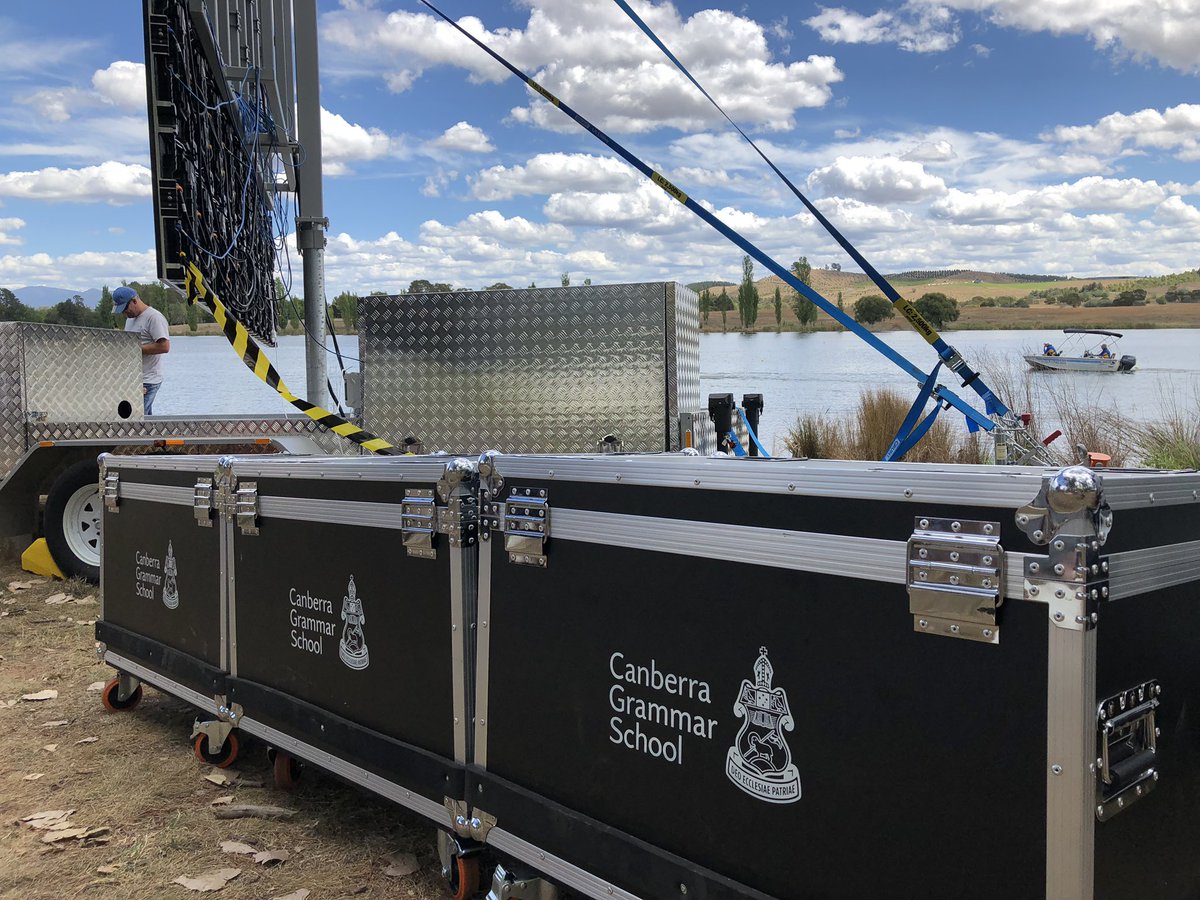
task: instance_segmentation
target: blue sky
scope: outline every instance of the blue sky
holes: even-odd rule
[[[1151,274],[1195,268],[1200,258],[1200,0],[913,0],[905,4],[635,0],[633,5],[707,88],[882,271],[961,267],[1026,273]],[[740,277],[740,253],[412,0],[319,0],[326,214],[330,219],[328,292],[401,289],[417,277],[477,288],[492,283],[556,285],[562,272],[599,282]],[[0,285],[55,284],[79,289],[154,276],[140,4],[75,2],[6,4],[0,14]],[[815,264],[852,266],[733,132],[610,0],[441,0],[440,6],[786,265],[803,254]]]

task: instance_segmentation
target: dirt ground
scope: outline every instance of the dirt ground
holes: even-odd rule
[[[45,580],[9,563],[0,565],[0,898],[187,898],[201,895],[173,880],[221,869],[241,870],[215,897],[312,900],[343,897],[445,899],[432,827],[407,811],[309,768],[294,792],[274,790],[264,744],[246,738],[236,762],[224,774],[247,782],[219,785],[205,779],[216,770],[195,758],[188,740],[196,710],[147,686],[140,706],[126,713],[106,713],[95,685],[115,674],[95,656],[94,623],[99,610],[96,589],[86,583]],[[231,795],[234,803],[282,806],[298,811],[291,820],[216,820],[213,802]],[[38,830],[20,821],[37,813],[70,810],[70,829]],[[260,865],[246,851],[288,851],[286,862]],[[245,844],[242,854],[222,851],[226,840]],[[52,842],[47,838],[86,829],[81,835]],[[53,700],[20,699],[56,690]]]

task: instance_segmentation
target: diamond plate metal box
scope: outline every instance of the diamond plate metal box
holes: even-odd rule
[[[26,429],[37,424],[79,421],[114,422],[143,419],[140,345],[136,335],[115,330],[16,322],[0,323],[0,473],[8,471],[27,449]]]
[[[359,323],[365,427],[394,441],[412,433],[429,449],[475,454],[482,451],[593,453],[606,434],[614,434],[625,451],[662,451],[680,448],[680,414],[700,411],[698,296],[678,284],[660,282],[576,287],[363,297]]]

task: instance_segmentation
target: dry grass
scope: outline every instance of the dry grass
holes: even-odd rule
[[[232,770],[261,781],[266,787],[218,787],[203,779],[212,770],[193,757],[188,739],[195,710],[147,686],[142,703],[132,713],[108,714],[88,685],[114,674],[95,657],[93,625],[98,605],[46,605],[46,596],[63,590],[79,598],[96,593],[92,587],[37,578],[6,563],[0,573],[0,667],[0,897],[27,900],[74,898],[185,898],[197,895],[172,880],[227,866],[243,871],[219,893],[222,898],[272,898],[306,887],[312,900],[346,897],[444,898],[432,826],[401,809],[309,768],[294,794],[274,791],[263,745],[247,739]],[[41,841],[42,834],[20,825],[18,819],[44,810],[73,808],[75,824],[111,827],[111,841],[87,848],[70,841],[53,851]],[[210,803],[222,794],[234,794],[237,802],[288,806],[300,812],[291,821],[215,820]],[[266,868],[219,850],[220,841],[238,839],[262,849],[287,849],[292,857],[280,867]],[[390,879],[382,873],[390,853],[415,853],[422,867],[412,876]],[[4,701],[49,688],[59,691],[56,700],[17,703],[9,709]],[[13,580],[34,581],[34,587],[15,593],[3,587]],[[66,726],[43,727],[43,723],[66,719]],[[113,874],[98,873],[100,866],[117,866]],[[94,743],[76,744],[85,737],[97,737]],[[32,773],[44,773],[35,781],[23,780]]]
[[[860,398],[857,413],[845,420],[822,416],[802,416],[785,439],[785,446],[791,455],[799,457],[835,459],[880,460],[886,454],[913,401],[888,388],[865,391]],[[930,429],[904,459],[910,462],[965,463],[979,463],[984,461],[984,444],[978,435],[965,434],[949,421],[939,417]]]
[[[1144,426],[1137,432],[1144,465],[1156,468],[1177,469],[1183,468],[1200,469],[1200,391],[1194,391],[1189,404],[1174,393],[1159,400],[1166,414],[1161,422]]]

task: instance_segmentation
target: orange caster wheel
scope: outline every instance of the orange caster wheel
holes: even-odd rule
[[[480,891],[481,869],[478,856],[455,856],[451,862],[448,885],[453,900],[469,900],[476,897]]]
[[[134,709],[139,703],[143,696],[143,689],[140,683],[128,697],[123,700],[119,698],[120,677],[114,677],[104,686],[101,697],[104,708],[111,712],[125,712]]]
[[[273,777],[275,787],[280,790],[290,791],[296,787],[301,775],[302,769],[301,763],[287,752],[276,749],[274,753],[273,764]]]
[[[219,768],[228,768],[238,757],[239,745],[236,734],[231,732],[227,737],[223,746],[220,751],[214,754],[209,751],[208,736],[203,733],[196,736],[194,743],[194,752],[197,759]]]

